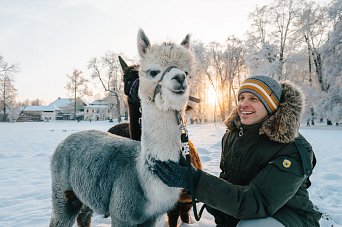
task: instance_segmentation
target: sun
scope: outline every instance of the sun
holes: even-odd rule
[[[207,98],[208,102],[212,105],[215,105],[216,101],[216,93],[213,87],[211,85],[207,90]]]

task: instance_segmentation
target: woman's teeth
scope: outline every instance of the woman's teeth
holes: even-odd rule
[[[254,112],[243,111],[240,113],[244,114],[249,115],[247,114],[252,114]]]

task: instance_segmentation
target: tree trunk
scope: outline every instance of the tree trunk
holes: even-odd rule
[[[308,59],[309,75],[309,81],[311,87],[312,85],[312,69],[311,54],[311,47],[307,36],[305,35],[304,34],[305,41],[307,45],[308,49]]]
[[[320,53],[319,54],[317,50],[312,50],[312,54],[314,62],[316,74],[322,91],[327,91],[327,87],[324,84],[323,78],[322,65],[322,61]]]
[[[225,116],[226,106],[225,97],[223,96],[225,96],[223,91],[225,90],[225,81],[223,81],[225,80],[221,81],[221,105],[219,105],[220,107],[220,113],[221,121],[223,122],[225,120]]]
[[[74,119],[72,120],[76,120],[76,116],[77,102],[77,90],[75,85],[74,96]]]
[[[229,85],[228,83],[228,104],[227,113],[229,114],[232,110],[232,93],[233,81],[228,81]]]
[[[118,121],[121,122],[121,112],[120,99],[119,94],[117,92],[113,92],[112,90],[112,92],[114,95],[116,99],[116,107],[118,116],[116,117],[118,117]]]
[[[278,69],[278,79],[279,81],[283,79],[287,79],[285,78],[283,78],[283,74],[284,58],[284,52],[282,49],[280,52],[279,62]]]
[[[6,122],[7,121],[6,106],[6,83],[4,80],[3,93],[3,122]]]

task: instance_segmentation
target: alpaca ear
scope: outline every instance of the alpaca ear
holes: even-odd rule
[[[146,48],[147,50],[150,46],[150,43],[147,37],[142,29],[139,29],[137,40],[138,51],[141,57],[143,57],[146,52]]]
[[[128,67],[128,66],[125,61],[120,57],[122,56],[118,56],[119,60],[121,66],[123,71],[125,72]]]
[[[181,45],[188,49],[189,49],[190,45],[190,34],[187,34],[186,36],[181,43]]]

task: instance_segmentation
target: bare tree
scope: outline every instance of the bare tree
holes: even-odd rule
[[[226,48],[224,52],[224,56],[223,61],[225,66],[224,71],[225,77],[225,81],[227,84],[228,89],[222,91],[222,98],[228,106],[226,110],[229,114],[233,109],[233,103],[237,104],[237,99],[234,88],[234,83],[236,80],[239,84],[241,79],[241,74],[246,74],[246,70],[244,58],[245,52],[243,41],[231,35],[226,42]]]
[[[284,64],[286,59],[285,55],[289,52],[287,49],[287,45],[289,41],[290,36],[296,32],[293,25],[296,15],[298,11],[296,7],[297,1],[295,0],[277,0],[273,6],[271,6],[271,13],[272,11],[271,17],[275,25],[275,29],[273,32],[272,36],[276,37],[275,41],[278,45],[279,49],[278,56],[278,79],[286,79],[284,75]]]
[[[328,30],[329,29],[328,22],[326,15],[326,9],[320,6],[316,3],[311,1],[302,1],[301,4],[301,9],[296,21],[296,26],[298,29],[298,35],[300,36],[307,46],[308,57],[309,77],[309,82],[312,87],[312,75],[313,73],[312,66],[314,66],[316,75],[322,92],[328,90],[326,83],[324,80],[322,66],[323,66],[322,53],[320,49],[323,43],[326,39]]]
[[[210,67],[208,67],[206,73],[211,84],[215,90],[220,113],[220,117],[222,121],[226,119],[226,114],[231,112],[233,108],[233,104],[236,100],[234,88],[235,79],[239,80],[241,73],[245,73],[244,52],[243,41],[233,36],[229,36],[227,40],[225,45],[213,42],[208,45],[208,59],[210,63]]]
[[[107,52],[104,57],[100,60],[96,58],[93,58],[89,61],[88,68],[92,70],[91,74],[92,78],[95,78],[99,80],[102,86],[106,92],[109,92],[115,97],[117,114],[120,122],[121,120],[121,102],[123,102],[125,107],[126,105],[125,101],[122,99],[123,95],[123,87],[122,70],[120,64],[118,60],[118,56],[121,55],[111,52]],[[127,111],[127,108],[124,109]]]
[[[17,91],[13,84],[14,80],[14,74],[18,71],[18,67],[14,64],[10,64],[4,60],[3,56],[0,56],[0,105],[3,113],[2,120],[4,122],[8,120],[8,112],[11,106],[13,106],[15,102],[16,92]]]
[[[30,99],[26,99],[23,101],[17,102],[17,106],[21,106],[20,107],[32,105],[33,106],[39,106],[44,105],[44,101],[38,98],[31,100]]]
[[[211,42],[207,47],[208,55],[208,59],[210,62],[210,66],[207,70],[206,73],[208,77],[210,83],[214,89],[216,93],[217,102],[219,107],[221,120],[223,121],[225,118],[225,109],[226,104],[222,98],[222,94],[225,89],[226,91],[226,86],[225,79],[226,81],[226,76],[224,72],[225,68],[224,61],[224,45],[221,44],[216,42]],[[216,121],[216,119],[213,120]],[[214,108],[216,107],[215,105]]]
[[[294,26],[294,21],[298,13],[298,0],[277,0],[270,5],[259,8],[249,15],[252,22],[251,27],[252,31],[249,32],[248,45],[254,52],[253,57],[249,59],[249,63],[257,64],[261,62],[268,67],[268,71],[271,76],[275,76],[279,79],[286,79],[286,71],[284,67],[288,56],[291,51],[289,45],[291,37],[296,33],[296,29]],[[261,71],[266,71],[264,66]]]
[[[246,50],[247,50],[245,58],[246,63],[249,67],[249,74],[267,74],[271,76],[275,76],[276,72],[278,49],[276,45],[272,43],[271,39],[269,38],[272,31],[272,24],[270,20],[270,14],[271,14],[269,6],[262,6],[261,8],[257,7],[254,11],[249,14],[249,18],[251,21],[251,27],[247,34],[247,41],[245,42]]]
[[[209,117],[209,111],[207,99],[207,93],[208,87],[213,85],[207,83],[208,79],[207,72],[210,67],[210,60],[207,49],[204,43],[199,41],[193,41],[191,48],[195,55],[196,61],[194,76],[191,80],[192,85],[191,90],[194,96],[200,98],[200,102],[197,109],[198,111],[198,115],[197,117],[200,123],[202,120],[207,121]]]
[[[75,69],[71,75],[66,75],[68,79],[68,80],[67,84],[65,88],[71,93],[71,97],[73,97],[74,101],[74,120],[76,120],[77,104],[79,98],[84,96],[85,95],[91,95],[91,91],[88,88],[87,83],[89,82],[82,74],[83,72],[79,70]]]
[[[267,28],[267,24],[269,24],[269,17],[268,19],[269,14],[267,6],[263,6],[261,7],[256,7],[254,11],[249,14],[249,18],[251,19],[252,27],[254,29],[253,33],[254,37],[257,37],[260,41],[262,43],[266,43],[266,39],[268,30]]]
[[[324,44],[322,48],[322,53],[324,60],[323,69],[323,73],[327,82],[327,89],[323,93],[322,97],[318,105],[318,109],[322,117],[326,117],[337,122],[341,122],[342,118],[342,96],[341,92],[342,88],[342,66],[341,62],[342,56],[342,0],[336,0],[331,2],[331,4],[328,8],[328,16],[331,23],[331,30],[329,31],[328,40]]]
[[[35,99],[30,101],[31,105],[33,105],[38,106],[43,105],[43,100],[41,100],[38,98]]]

